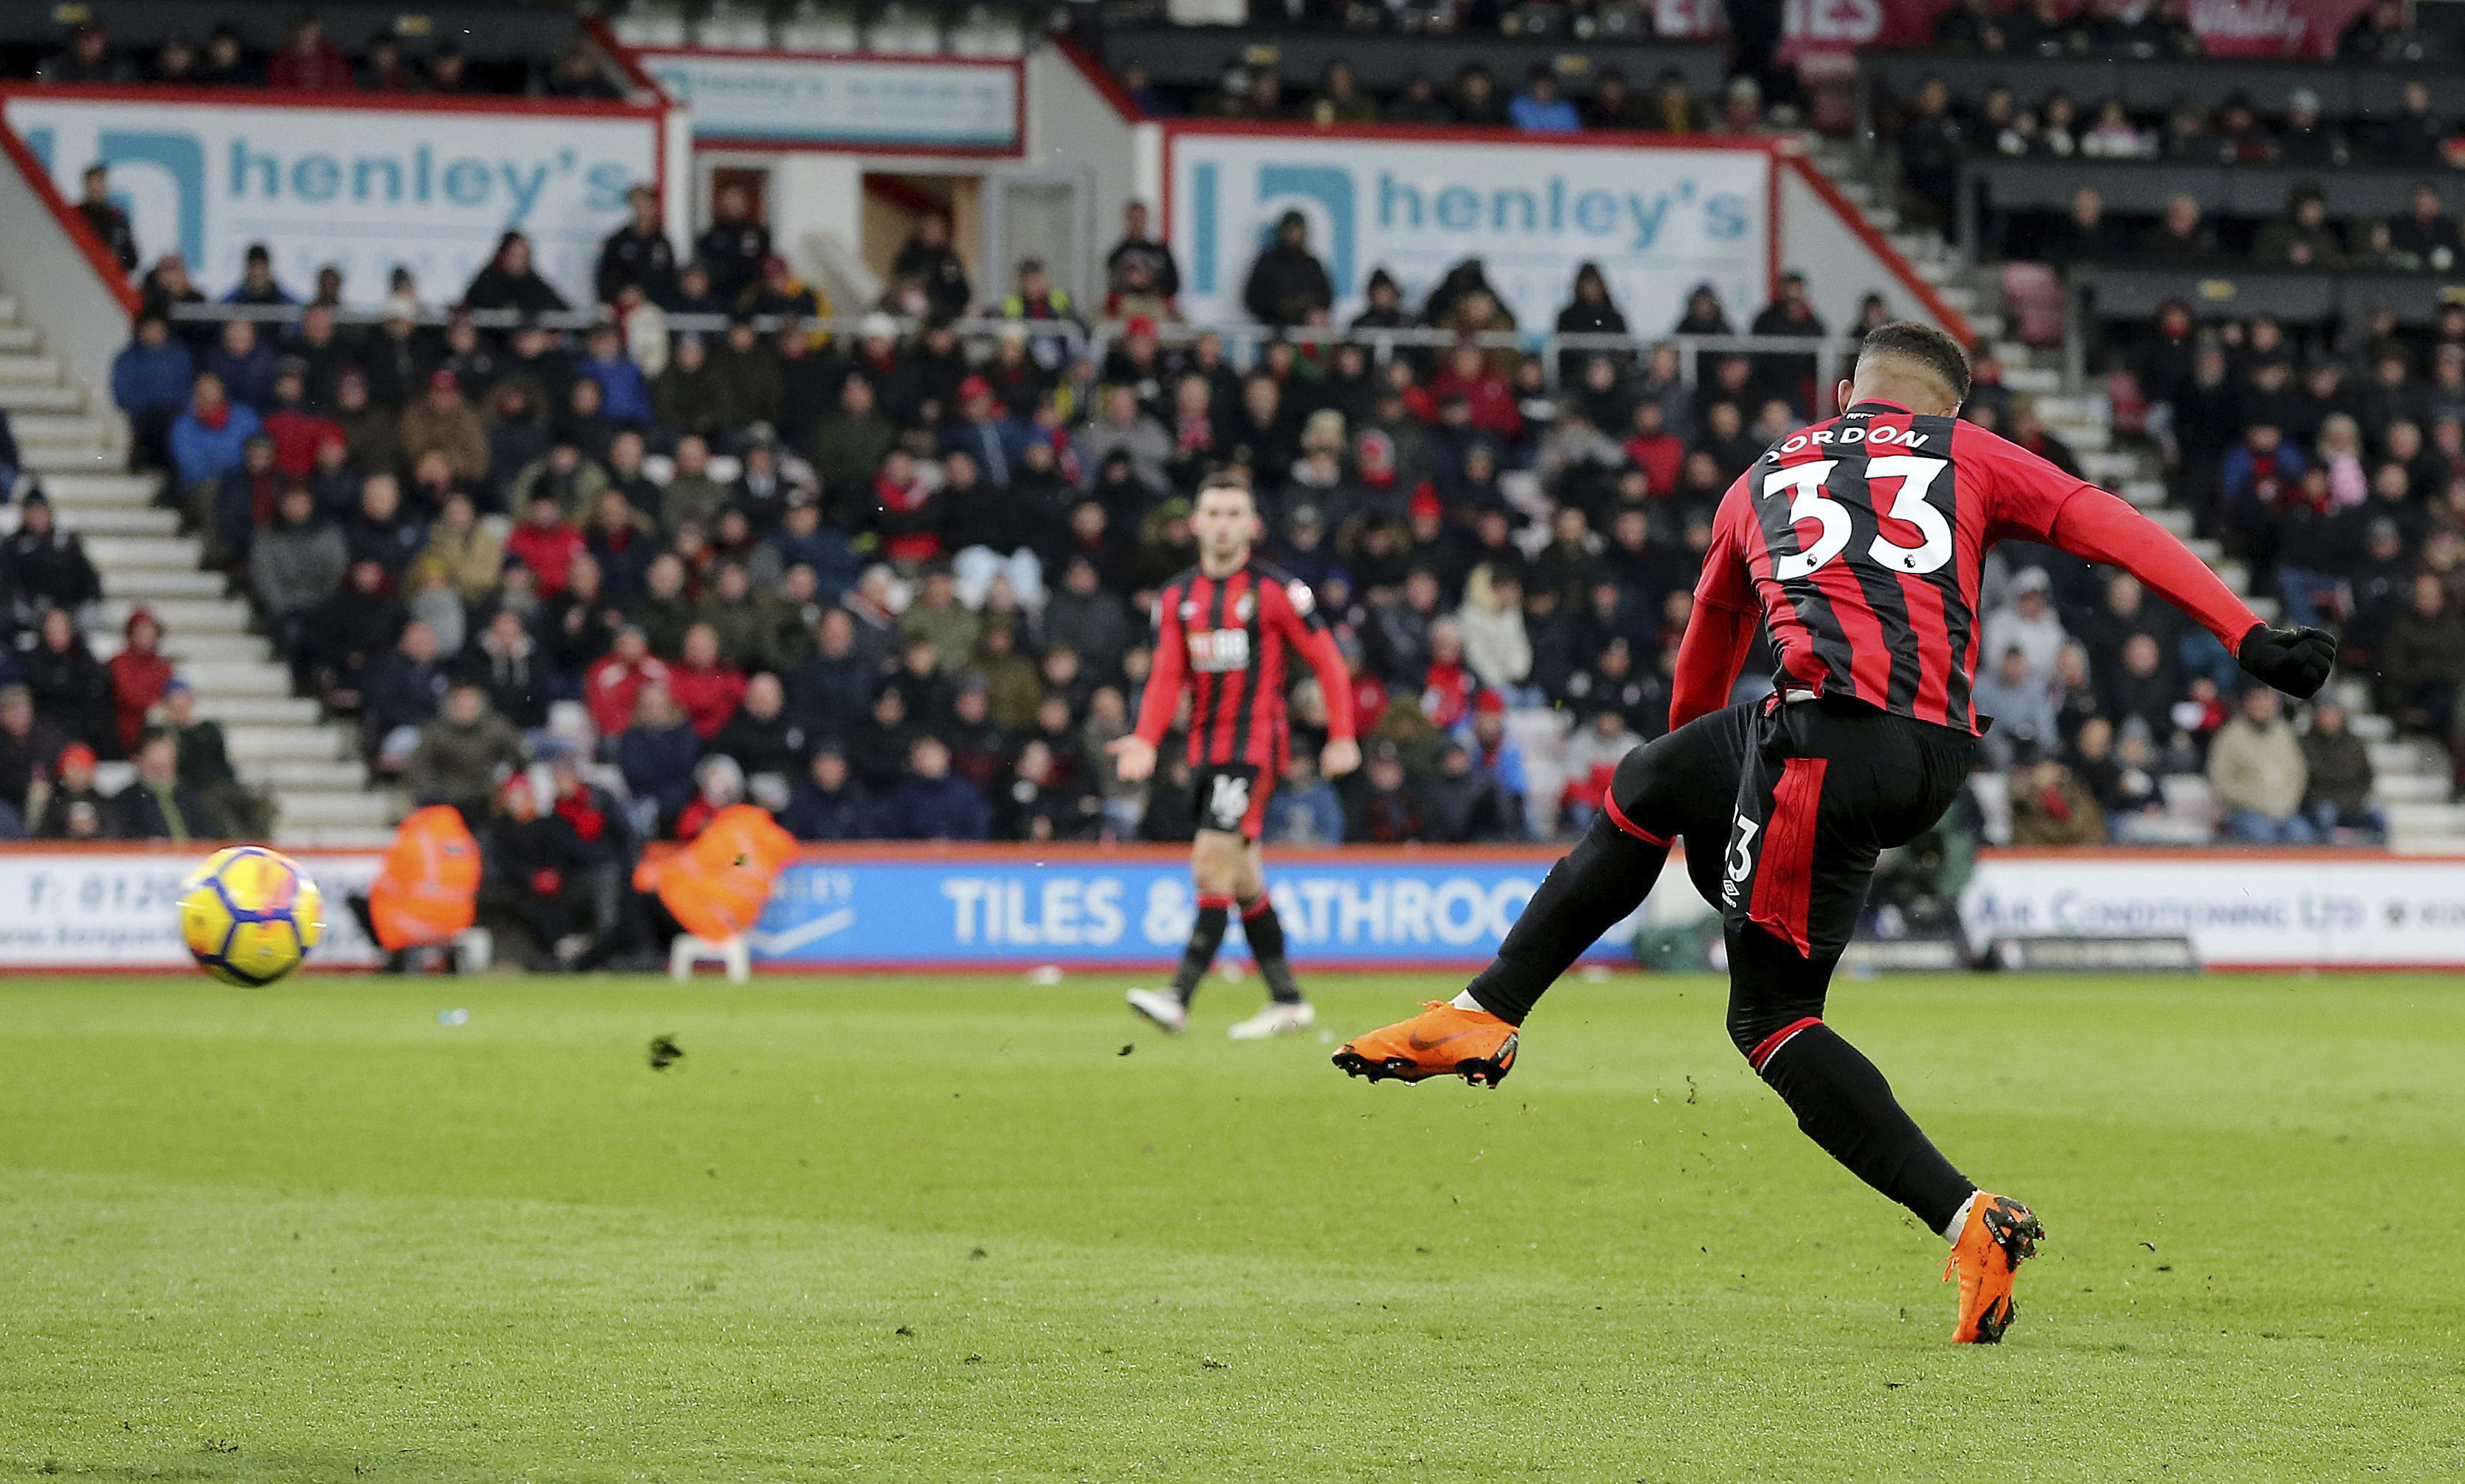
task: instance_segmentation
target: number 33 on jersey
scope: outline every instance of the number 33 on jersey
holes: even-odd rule
[[[1721,506],[1697,599],[1717,607],[1765,613],[1785,682],[1852,697],[1898,714],[1974,732],[1977,723],[1969,694],[1977,654],[1979,559],[1997,538],[2046,542],[2063,503],[2088,484],[1974,425],[1874,400],[1777,442],[1730,488]]]

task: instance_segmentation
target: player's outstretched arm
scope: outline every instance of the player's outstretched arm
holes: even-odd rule
[[[2115,495],[2084,486],[2065,499],[2050,532],[2053,544],[2070,553],[2124,569],[2206,628],[2257,678],[2301,698],[2318,693],[2334,665],[2335,637],[2317,629],[2273,629],[2265,625],[2203,562],[2171,534]]]
[[[1725,708],[1748,655],[1757,615],[1699,599],[1694,606],[1678,650],[1672,687],[1670,724],[1672,731],[1702,716]]]

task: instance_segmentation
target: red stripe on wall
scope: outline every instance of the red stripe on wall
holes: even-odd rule
[[[1756,868],[1749,912],[1750,920],[1788,939],[1802,955],[1810,955],[1808,921],[1810,894],[1811,852],[1823,781],[1829,759],[1790,758],[1784,761],[1783,773],[1773,791],[1773,802]]]

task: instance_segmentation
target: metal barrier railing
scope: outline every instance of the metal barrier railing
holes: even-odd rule
[[[1173,321],[1157,325],[1158,340],[1168,345],[1187,345],[1210,333],[1222,339],[1228,363],[1243,371],[1255,365],[1263,346],[1279,340],[1302,346],[1360,343],[1382,365],[1399,349],[1445,349],[1468,341],[1481,348],[1516,350],[1540,357],[1552,390],[1566,353],[1643,358],[1662,344],[1677,350],[1682,379],[1697,385],[1702,357],[1731,354],[1811,356],[1817,360],[1817,413],[1829,413],[1832,381],[1853,362],[1861,340],[1848,335],[1818,338],[1744,335],[1669,335],[1657,337],[1520,330],[1463,333],[1430,327],[1346,329],[1335,326],[1273,327],[1250,321],[1213,322]],[[1004,332],[1024,330],[1033,341],[1059,343],[1068,353],[1100,360],[1127,333],[1121,321],[1033,321],[972,317],[948,321],[972,352],[986,353]],[[915,318],[839,315],[800,320],[783,316],[752,316],[746,321],[765,334],[790,327],[834,336],[861,334],[876,318],[889,318],[901,339],[922,331],[925,322]],[[477,328],[506,331],[530,324],[562,332],[585,331],[606,321],[594,311],[527,312],[476,309],[466,315]],[[309,306],[198,303],[173,306],[175,321],[215,322],[235,320],[276,324],[296,324]],[[673,333],[722,334],[735,321],[734,317],[715,314],[668,314],[665,323]],[[390,318],[386,310],[330,305],[338,324],[375,325]],[[444,326],[463,312],[423,305],[411,318],[422,326]]]

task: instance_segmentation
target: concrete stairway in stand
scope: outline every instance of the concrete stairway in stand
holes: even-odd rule
[[[143,606],[165,629],[164,650],[197,694],[199,714],[222,723],[233,764],[245,781],[269,788],[279,808],[276,839],[289,844],[351,846],[385,843],[399,806],[389,793],[371,789],[352,726],[322,720],[317,701],[293,696],[287,668],[274,657],[268,639],[254,631],[252,610],[220,574],[200,570],[200,543],[178,532],[175,513],[153,506],[160,476],[127,473],[127,429],[104,392],[75,384],[17,299],[0,292],[0,395],[30,475],[51,498],[61,528],[78,533],[100,576],[106,601],[88,617],[90,642],[100,657],[118,653],[127,614]],[[0,509],[0,529],[15,530],[21,507]]]

